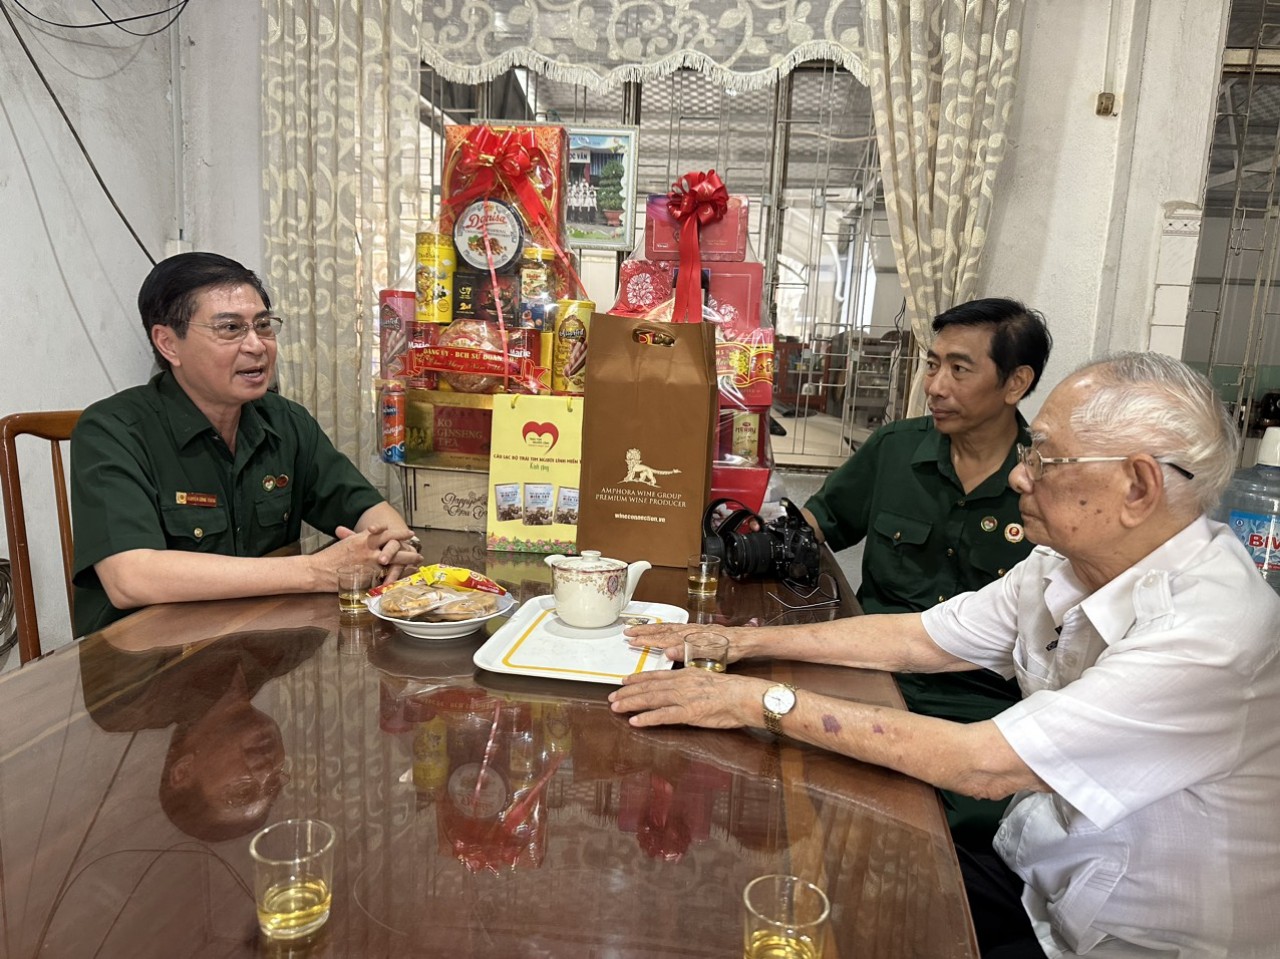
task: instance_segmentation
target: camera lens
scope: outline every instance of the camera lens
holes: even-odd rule
[[[771,572],[773,565],[773,535],[764,529],[753,533],[735,535],[728,541],[726,551],[726,567],[730,575],[737,577],[759,576]]]

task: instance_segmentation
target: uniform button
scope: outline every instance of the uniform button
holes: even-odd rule
[[[199,539],[203,537],[204,533],[203,529],[197,526],[193,531],[195,538]]]
[[[955,556],[955,550],[952,548],[948,548],[946,551],[946,556],[951,557]]]
[[[288,520],[290,515],[289,511],[285,511],[282,517],[286,520]]]
[[[1158,573],[1150,572],[1143,578],[1144,585],[1151,587],[1158,585],[1160,581],[1160,577]]]
[[[897,541],[901,539],[901,533],[896,531],[893,535],[893,540]]]
[[[957,501],[957,505],[961,507],[963,507],[967,504],[965,499],[961,499]]]
[[[1001,576],[1005,575],[1006,571],[1004,568],[1000,568],[997,572],[997,576]]]
[[[938,602],[940,603],[945,602],[946,598],[945,596],[940,595],[938,598]]]

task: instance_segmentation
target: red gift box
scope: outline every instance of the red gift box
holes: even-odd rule
[[[747,255],[748,205],[746,196],[730,195],[726,215],[718,221],[702,225],[699,230],[702,262],[729,261],[744,261]],[[646,206],[645,229],[645,256],[652,260],[678,260],[680,255],[679,244],[681,225],[670,213],[667,195],[649,195]]]
[[[526,209],[526,199],[535,197],[547,226],[558,246],[565,227],[566,200],[564,187],[567,177],[568,139],[565,127],[553,125],[496,126],[451,125],[446,127],[442,190],[443,203],[440,213],[439,232],[452,236],[454,222],[460,210],[449,202],[473,190],[477,185],[492,184],[482,192],[485,197],[509,202],[520,212],[526,234],[526,243],[539,246],[551,246],[547,237],[535,231],[531,211]],[[495,154],[488,153],[473,163],[464,147],[469,142],[473,143],[488,130],[496,135],[492,142],[502,141],[518,152],[518,140],[533,147],[535,161],[522,176],[523,188],[511,181],[509,170],[518,169],[518,165],[490,162]]]
[[[774,331],[761,329],[743,330],[717,326],[716,364],[721,406],[739,409],[758,409],[771,407],[773,399],[774,365]]]
[[[762,312],[763,264],[756,262],[724,263],[714,263],[706,268],[709,272],[709,284],[707,290],[707,306],[720,316],[726,326],[740,330],[755,330],[761,327]]]
[[[712,463],[711,499],[730,498],[738,501],[757,514],[763,505],[772,469],[767,465],[753,466],[735,466],[719,463]]]

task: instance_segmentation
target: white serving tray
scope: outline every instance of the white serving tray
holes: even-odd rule
[[[475,652],[473,661],[480,668],[494,672],[590,682],[620,684],[631,673],[669,669],[674,664],[659,651],[636,649],[627,645],[623,632],[626,627],[641,622],[664,623],[684,623],[688,621],[688,611],[666,604],[632,601],[615,624],[597,629],[581,629],[564,624],[556,615],[554,596],[538,596],[529,600]]]

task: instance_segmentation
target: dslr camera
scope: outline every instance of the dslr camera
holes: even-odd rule
[[[722,522],[716,523],[717,510],[726,504],[741,506],[732,500],[722,499],[712,502],[704,515],[703,532],[704,552],[720,557],[726,573],[737,580],[771,575],[775,579],[811,586],[815,584],[820,570],[821,549],[816,535],[799,509],[790,500],[782,498],[783,515],[769,523],[764,523],[756,513],[743,507],[731,512]]]

